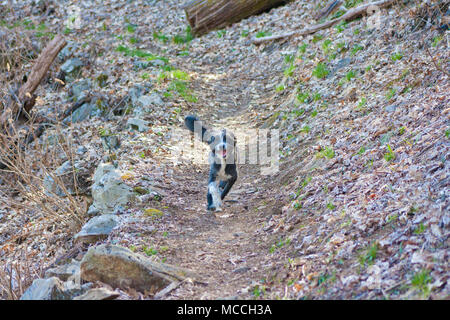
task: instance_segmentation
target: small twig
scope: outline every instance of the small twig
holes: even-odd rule
[[[338,6],[342,4],[342,1],[338,0],[334,0],[330,2],[316,15],[315,20],[318,21],[322,19],[323,18],[325,18],[335,10],[339,7]]]
[[[167,286],[163,289],[155,294],[153,298],[156,300],[162,299],[164,297],[179,286],[181,286],[179,285],[185,281],[173,281]]]

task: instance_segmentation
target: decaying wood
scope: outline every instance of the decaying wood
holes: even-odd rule
[[[252,15],[260,13],[275,6],[292,1],[290,0],[209,0],[194,0],[187,3],[184,7],[187,19],[191,27],[194,34],[199,35],[203,34],[215,29],[219,29],[248,17]]]
[[[265,37],[257,38],[253,38],[252,41],[254,44],[258,44],[269,41],[283,39],[288,38],[292,36],[301,36],[315,33],[316,32],[330,27],[341,21],[346,21],[354,19],[366,13],[369,9],[373,7],[382,8],[387,7],[393,4],[397,0],[382,0],[371,3],[366,4],[350,10],[340,17],[320,24],[308,27],[299,31],[294,31],[282,34]]]
[[[34,107],[36,98],[34,92],[46,74],[57,55],[66,45],[66,41],[61,35],[57,35],[53,40],[48,43],[35,62],[26,82],[18,91],[13,92],[14,96],[10,99],[8,104],[4,106],[4,110],[0,117],[0,134],[4,134],[3,138],[7,140],[11,150],[10,154],[6,155],[7,159],[0,159],[0,169],[5,169],[8,162],[14,161],[16,151],[22,149],[43,133],[47,125],[42,124],[35,130],[31,124],[25,126],[16,122],[20,115],[24,114],[29,121],[29,111]],[[17,134],[17,127],[22,127],[20,129],[25,131],[25,137],[22,142]]]
[[[44,49],[39,56],[34,65],[26,82],[19,90],[19,100],[24,101],[28,97],[32,95],[39,84],[49,69],[54,60],[59,52],[65,47],[66,41],[61,35],[57,35]]]
[[[24,110],[28,113],[34,105],[35,101],[34,91],[44,77],[57,55],[66,45],[66,40],[61,35],[57,35],[44,49],[36,60],[25,84],[20,87],[18,94],[18,99],[20,103],[13,103],[6,107],[0,119],[0,125],[4,126],[8,124],[8,120],[14,121],[20,113]]]

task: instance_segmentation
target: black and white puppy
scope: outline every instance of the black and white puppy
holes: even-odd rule
[[[211,149],[209,157],[210,168],[207,197],[207,209],[213,211],[221,211],[222,201],[229,192],[231,188],[236,181],[238,176],[236,140],[232,132],[223,129],[219,132],[215,132],[205,127],[201,121],[196,116],[190,115],[185,118],[185,124],[189,130],[195,133],[201,140],[209,145]]]

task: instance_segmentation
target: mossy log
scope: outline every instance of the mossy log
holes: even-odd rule
[[[219,29],[253,15],[258,14],[276,6],[289,2],[291,0],[194,0],[187,3],[184,7],[187,19],[191,27],[194,34],[201,35],[215,29]]]

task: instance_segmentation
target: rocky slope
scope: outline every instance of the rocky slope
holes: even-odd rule
[[[442,1],[401,1],[379,13],[375,20],[365,17],[306,36],[254,46],[250,38],[298,29],[316,23],[313,18],[323,5],[322,1],[297,1],[195,39],[186,24],[181,1],[74,1],[42,2],[26,1],[11,6],[15,15],[2,16],[1,38],[21,31],[29,37],[30,50],[38,51],[52,33],[64,33],[69,42],[52,68],[50,78],[38,88],[37,115],[49,120],[76,104],[80,107],[59,125],[47,129],[25,155],[36,189],[18,187],[11,172],[2,172],[0,219],[1,298],[19,298],[34,278],[44,278],[32,288],[40,298],[73,298],[93,289],[88,296],[125,299],[155,298],[156,290],[146,291],[135,285],[121,287],[102,278],[84,278],[83,286],[75,289],[67,285],[67,271],[45,273],[45,269],[73,261],[77,275],[87,250],[102,244],[127,248],[143,259],[187,269],[199,276],[182,278],[157,298],[172,299],[403,299],[422,298],[443,299],[449,296],[449,127],[448,32],[444,27],[449,7]],[[227,127],[242,135],[256,128],[277,129],[280,137],[280,170],[272,175],[262,175],[260,166],[246,163],[240,167],[240,178],[232,190],[224,211],[209,215],[205,209],[207,164],[176,158],[174,129],[183,130],[184,115],[195,113],[213,127]],[[347,10],[361,1],[346,1],[341,10]],[[25,61],[23,68],[28,71],[32,61]]]

